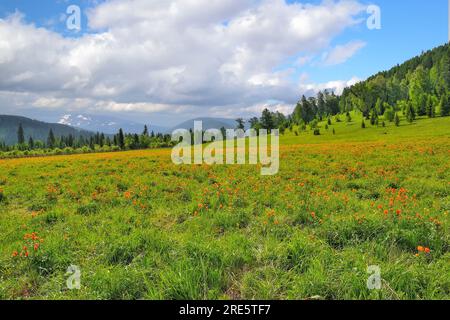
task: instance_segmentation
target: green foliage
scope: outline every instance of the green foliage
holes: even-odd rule
[[[448,94],[441,96],[440,105],[440,115],[443,116],[449,116],[450,114],[450,98],[449,94]]]
[[[437,114],[435,110],[442,96],[446,95],[450,87],[450,73],[449,64],[450,46],[447,44],[424,53],[420,56],[414,58],[385,72],[381,72],[365,81],[358,83],[351,87],[345,89],[340,99],[341,110],[346,111],[358,109],[368,120],[375,109],[378,115],[384,115],[386,120],[392,122],[394,117],[390,106],[398,106],[400,110],[405,112],[407,104],[411,103],[416,116],[426,116],[433,117]],[[394,112],[399,111],[394,109]]]

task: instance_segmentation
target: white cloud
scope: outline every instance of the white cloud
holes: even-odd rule
[[[352,57],[361,49],[366,46],[366,43],[361,41],[353,41],[343,45],[339,45],[335,47],[332,51],[324,55],[324,64],[328,66],[336,65],[344,63]]]
[[[360,21],[358,17],[365,9],[357,0],[325,1],[318,5],[296,3],[289,5],[283,0],[112,0],[100,4],[88,11],[88,24],[93,32],[77,38],[66,38],[52,31],[25,23],[20,15],[16,14],[0,21],[0,90],[3,98],[14,93],[15,98],[38,108],[57,108],[63,106],[67,109],[124,112],[188,112],[193,108],[210,114],[220,109],[227,110],[234,108],[237,112],[245,106],[264,105],[268,101],[277,100],[288,106],[298,100],[300,86],[291,79],[293,70],[274,71],[289,58],[301,56],[308,57],[328,47],[332,39]],[[357,51],[362,45],[337,47],[328,57],[326,61],[343,61],[347,56],[341,52]]]
[[[344,88],[351,86],[361,81],[362,80],[356,77],[353,77],[349,80],[342,80],[330,81],[325,83],[313,84],[301,84],[300,86],[300,90],[305,92],[309,92],[312,94],[314,94],[324,90],[332,91],[336,94],[340,94],[343,92]]]

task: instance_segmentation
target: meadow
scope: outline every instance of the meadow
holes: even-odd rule
[[[386,127],[361,128],[360,121],[334,123],[326,130],[322,122],[320,136],[314,136],[309,130],[295,134],[296,128],[280,138],[280,172],[274,176],[260,176],[260,166],[211,166],[203,165],[175,166],[170,159],[170,149],[0,160],[0,298],[5,299],[450,299],[449,211],[450,205],[450,118],[419,119],[412,125],[403,120],[399,128],[389,122]],[[81,271],[81,289],[69,290],[66,285],[67,267],[77,264]],[[380,266],[382,281],[380,290],[367,289],[368,266]]]

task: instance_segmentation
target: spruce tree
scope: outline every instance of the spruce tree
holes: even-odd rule
[[[426,114],[429,118],[433,118],[435,115],[435,108],[433,99],[431,95],[429,97],[428,95],[426,106]]]
[[[19,124],[18,130],[17,133],[18,143],[19,145],[23,145],[25,142],[24,130],[23,129],[22,124]]]
[[[32,137],[30,135],[28,142],[28,147],[30,150],[34,149],[34,141]]]
[[[440,106],[440,112],[441,116],[445,117],[450,115],[450,98],[448,95],[444,95],[441,97]]]
[[[55,145],[56,140],[53,132],[51,128],[49,131],[49,132],[47,140],[47,144],[48,148],[52,149],[56,146]]]
[[[124,148],[125,150],[125,141],[123,132],[122,128],[119,129],[118,140],[118,144],[119,148],[123,150]]]

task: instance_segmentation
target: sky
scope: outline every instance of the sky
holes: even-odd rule
[[[448,0],[323,0],[53,0],[0,0],[0,114],[15,114],[53,122],[64,121],[68,115],[99,115],[165,126],[172,126],[189,119],[200,117],[248,118],[259,114],[265,108],[289,114],[302,95],[313,95],[319,90],[330,89],[339,94],[345,87],[448,41]],[[74,6],[80,8],[80,21],[78,30],[76,11],[66,11]],[[380,9],[379,19],[373,13],[374,5]],[[378,20],[381,28],[373,28]]]

